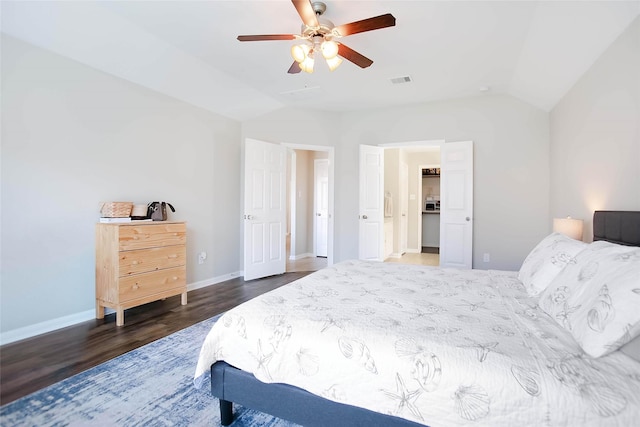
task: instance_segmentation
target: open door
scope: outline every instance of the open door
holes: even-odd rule
[[[384,191],[384,149],[380,147],[360,145],[359,176],[359,258],[363,260],[371,260],[384,261],[383,195]]]
[[[244,247],[244,279],[249,280],[284,273],[286,266],[286,205],[285,201],[286,191],[285,185],[286,167],[286,147],[279,145],[246,138],[245,145]]]
[[[473,144],[471,140],[461,142],[448,142],[441,145],[441,193],[440,238],[440,267],[472,268],[473,206]]]

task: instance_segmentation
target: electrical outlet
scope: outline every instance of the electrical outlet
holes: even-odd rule
[[[484,253],[483,258],[483,262],[487,263],[490,262],[490,254],[488,253]]]
[[[200,252],[198,256],[198,262],[199,264],[203,264],[207,257],[207,253],[203,251],[204,252]]]

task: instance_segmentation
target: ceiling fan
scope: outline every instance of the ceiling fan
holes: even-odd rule
[[[373,61],[338,41],[341,38],[353,34],[395,26],[395,17],[390,14],[386,14],[342,25],[336,26],[330,21],[322,17],[327,5],[321,2],[312,2],[308,0],[291,0],[303,22],[300,34],[241,35],[236,38],[241,41],[301,40],[301,43],[293,46],[291,52],[295,60],[287,72],[293,74],[304,71],[309,73],[313,72],[315,54],[321,54],[325,59],[331,71],[335,70],[340,64],[343,58],[363,68],[369,67]]]

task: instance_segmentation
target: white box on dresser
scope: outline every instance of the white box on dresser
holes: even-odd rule
[[[180,294],[182,306],[187,304],[186,274],[186,223],[174,221],[133,221],[126,223],[96,223],[96,318],[100,319],[104,317],[104,311],[106,307],[116,310],[116,324],[120,326],[124,325],[124,310],[150,302]]]

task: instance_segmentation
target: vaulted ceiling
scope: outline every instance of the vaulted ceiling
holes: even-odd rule
[[[640,1],[389,1],[326,0],[327,10],[323,16],[339,25],[387,13],[395,15],[397,26],[347,36],[340,41],[374,61],[372,66],[362,69],[346,61],[333,73],[317,61],[314,73],[287,74],[291,62],[290,41],[239,42],[236,35],[299,33],[302,20],[289,0],[233,1],[153,1],[59,2],[1,1],[2,32],[95,68],[234,119],[244,120],[287,106],[339,112],[483,95],[487,93],[508,94],[547,111],[551,110],[577,80],[640,13]],[[410,83],[392,84],[391,79],[409,76]]]

